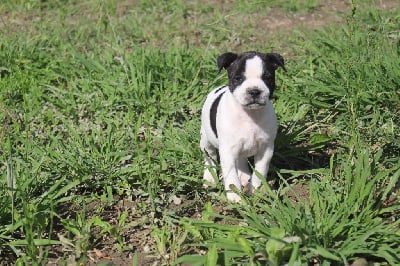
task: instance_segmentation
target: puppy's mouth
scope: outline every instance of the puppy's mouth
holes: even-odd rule
[[[246,108],[249,109],[258,109],[264,107],[266,104],[266,102],[252,101],[253,102],[249,102],[243,106]]]

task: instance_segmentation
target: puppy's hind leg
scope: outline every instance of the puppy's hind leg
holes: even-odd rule
[[[207,188],[210,184],[215,184],[218,177],[216,169],[216,163],[218,159],[218,150],[210,144],[207,140],[204,135],[202,135],[200,144],[201,148],[204,153],[204,163],[205,167],[203,177],[204,182],[203,187]]]
[[[205,182],[203,186],[203,187],[207,188],[209,184],[213,184],[212,185],[216,183],[216,179],[218,179],[216,168],[217,154],[217,150],[215,149],[206,149],[205,152],[205,157],[204,161],[205,167],[203,178]]]
[[[240,181],[242,186],[246,188],[248,185],[250,181],[251,176],[251,172],[249,168],[247,158],[242,158],[242,157],[237,160],[238,174]]]
[[[262,184],[262,182],[259,176],[266,180],[268,172],[271,159],[273,155],[274,147],[274,145],[268,145],[264,153],[256,154],[255,159],[255,170],[252,176],[251,181],[251,187],[250,185],[251,192],[255,189],[259,188]]]

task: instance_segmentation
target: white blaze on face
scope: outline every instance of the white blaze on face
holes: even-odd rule
[[[253,58],[246,60],[245,70],[244,75],[245,79],[243,83],[238,87],[234,90],[233,94],[240,104],[247,107],[251,109],[256,109],[261,107],[265,105],[269,97],[269,90],[266,85],[262,79],[263,71],[263,62],[261,58],[257,56],[253,57]],[[256,100],[249,95],[248,91],[256,88],[262,92]]]
[[[244,76],[245,76],[246,80],[257,79],[261,79],[261,78],[263,71],[263,63],[261,59],[257,56],[254,57],[246,61],[246,64]]]

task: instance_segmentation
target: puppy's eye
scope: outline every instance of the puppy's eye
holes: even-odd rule
[[[235,83],[241,83],[243,81],[243,77],[241,76],[235,76],[233,79]]]
[[[272,78],[272,74],[268,72],[264,72],[262,76],[263,79],[271,79]]]

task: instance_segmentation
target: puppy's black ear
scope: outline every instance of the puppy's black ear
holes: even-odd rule
[[[275,71],[278,67],[282,67],[286,72],[286,69],[284,65],[284,61],[283,57],[279,54],[275,53],[267,53],[266,56],[266,61],[269,63],[271,63]]]
[[[230,65],[238,56],[237,54],[229,52],[228,52],[219,56],[217,60],[218,69],[219,73],[222,69],[223,68],[227,69]]]

